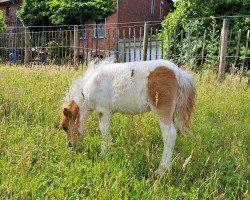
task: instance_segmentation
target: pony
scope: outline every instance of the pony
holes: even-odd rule
[[[64,98],[61,110],[61,125],[67,136],[68,146],[76,147],[82,139],[88,118],[93,111],[97,112],[99,116],[99,126],[102,137],[100,156],[104,156],[109,150],[112,138],[109,132],[112,113],[117,112],[128,114],[139,114],[151,111],[156,115],[158,119],[164,145],[161,161],[158,168],[155,173],[162,176],[171,164],[171,159],[177,135],[176,126],[182,131],[186,131],[189,127],[191,117],[194,107],[196,90],[193,75],[186,71],[176,66],[173,62],[165,60],[155,60],[153,61],[141,61],[126,63],[113,63],[107,62],[92,63],[84,76],[74,80]]]

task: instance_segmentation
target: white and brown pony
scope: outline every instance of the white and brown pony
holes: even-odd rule
[[[164,148],[161,162],[156,173],[162,175],[168,168],[171,162],[171,158],[177,134],[174,122],[174,116],[175,114],[177,124],[182,131],[188,128],[195,101],[195,88],[193,76],[187,72],[177,67],[174,63],[164,60],[157,60],[153,61],[145,61],[125,63],[112,63],[102,62],[96,65],[92,64],[84,77],[81,77],[74,81],[66,95],[62,108],[62,114],[61,123],[62,127],[66,132],[68,145],[75,147],[82,139],[86,122],[91,113],[95,110],[99,115],[99,125],[102,136],[102,143],[100,157],[108,151],[111,141],[111,136],[109,132],[112,113],[117,112],[129,114],[137,114],[152,111],[158,117],[164,145]]]

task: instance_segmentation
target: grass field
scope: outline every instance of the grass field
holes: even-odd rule
[[[160,161],[163,145],[159,128],[156,118],[150,113],[133,117],[119,114],[113,115],[111,132],[113,137],[113,143],[112,152],[102,159],[98,157],[100,150],[100,136],[96,114],[92,115],[89,121],[85,139],[78,153],[66,147],[65,134],[60,128],[59,115],[61,100],[68,85],[76,73],[72,71],[63,71],[6,67],[0,67],[0,199],[100,199],[249,199],[248,188],[250,176],[249,162],[250,142],[250,90],[244,78],[240,84],[238,77],[228,76],[223,83],[218,82],[212,72],[206,70],[201,76],[196,74],[197,96],[196,110],[192,124],[193,132],[178,135],[170,170],[162,177],[158,179],[153,175]]]

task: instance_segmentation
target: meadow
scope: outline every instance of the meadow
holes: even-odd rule
[[[247,84],[247,80],[228,74],[223,82],[219,82],[212,71],[204,71],[196,75],[197,97],[195,112],[192,123],[192,130],[185,134],[178,135],[170,169],[163,177],[158,178],[154,176],[154,172],[157,168],[161,158],[163,144],[157,120],[152,113],[134,116],[115,114],[112,119],[111,133],[113,137],[112,151],[103,158],[99,158],[101,137],[98,125],[98,116],[94,113],[89,120],[85,138],[77,152],[66,147],[65,134],[60,127],[60,107],[63,96],[72,79],[81,73],[70,70],[59,70],[0,66],[0,199],[249,199],[249,185],[250,171],[249,167],[250,137],[250,88]]]

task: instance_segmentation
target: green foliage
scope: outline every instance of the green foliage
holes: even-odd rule
[[[111,133],[113,137],[113,148],[109,155],[101,159],[98,155],[100,151],[100,135],[97,115],[93,114],[87,125],[85,137],[78,152],[66,147],[65,140],[65,133],[61,130],[59,121],[61,101],[73,77],[83,73],[66,70],[50,70],[9,67],[0,67],[0,148],[0,195],[2,199],[160,199],[249,199],[249,172],[248,168],[249,160],[250,105],[247,100],[250,96],[250,90],[245,79],[240,80],[237,76],[227,76],[223,83],[219,82],[211,71],[204,71],[202,76],[196,75],[197,95],[196,109],[192,125],[193,132],[185,135],[178,135],[174,151],[172,165],[166,175],[159,179],[154,178],[154,170],[156,170],[160,160],[163,146],[159,126],[154,115],[149,113],[132,117],[120,114],[115,114],[112,119]],[[191,155],[193,156],[183,169],[183,163]]]
[[[26,26],[39,26],[48,25],[50,22],[49,16],[50,16],[49,8],[46,2],[48,1],[46,0],[24,0],[22,5],[17,14],[24,24]]]
[[[208,0],[205,4],[203,0],[180,0],[174,3],[175,9],[167,15],[162,25],[166,34],[169,34],[170,38],[165,40],[165,52],[169,51],[169,46],[171,55],[175,50],[177,55],[175,59],[178,61],[181,51],[180,43],[176,51],[171,39],[175,38],[179,43],[181,39],[180,32],[183,29],[183,51],[184,57],[182,61],[187,61],[198,66],[202,60],[196,59],[197,55],[201,55],[204,31],[207,30],[206,39],[206,45],[204,53],[204,56],[206,56],[205,63],[208,66],[216,67],[217,58],[219,50],[220,31],[222,27],[222,23],[223,17],[217,18],[218,16],[249,15],[250,3],[248,0]],[[231,41],[237,41],[238,30],[241,29],[242,33],[241,41],[246,41],[246,33],[250,26],[250,17],[236,17],[234,18],[230,18],[230,37]],[[229,43],[229,50],[228,51],[229,55],[235,55],[236,47],[235,49],[236,43]],[[189,56],[193,57],[195,61],[193,62],[188,60]],[[190,38],[187,37],[190,32]],[[166,52],[165,56],[169,56]]]
[[[73,25],[81,24],[85,21],[89,19],[95,19],[101,16],[106,16],[114,11],[113,2],[112,0],[81,0],[83,1],[77,0],[24,0],[24,4],[18,12],[19,17],[20,17],[26,26],[36,26],[49,25],[53,24],[56,25],[60,25],[65,24],[63,25],[75,24]]]
[[[4,16],[2,11],[0,9],[0,33],[4,32],[6,28],[6,25],[4,21]]]
[[[114,11],[113,2],[112,0],[86,0],[82,1],[76,0],[50,0],[46,3],[49,5],[50,11],[52,14],[50,18],[51,22],[54,24],[81,24],[85,21],[89,19],[95,19],[101,16],[106,16]]]
[[[60,42],[55,41],[51,41],[49,42],[48,43],[48,48],[47,52],[50,59],[61,59],[62,57],[62,48],[63,44]]]
[[[9,50],[8,48],[4,48],[4,46],[3,44],[1,49],[0,47],[0,62],[3,62],[5,58],[9,56]],[[6,24],[5,24],[3,12],[0,10],[0,33],[4,33],[6,30]]]
[[[9,49],[7,48],[0,48],[0,62],[4,62],[6,58],[9,58]]]

